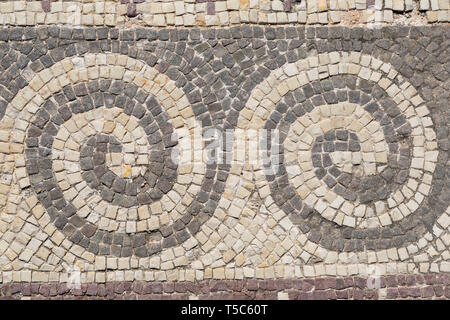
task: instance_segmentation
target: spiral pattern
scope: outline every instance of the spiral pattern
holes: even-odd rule
[[[265,178],[269,184],[273,201],[314,241],[322,244],[329,249],[335,249],[341,246],[358,250],[366,250],[371,233],[378,233],[377,229],[394,225],[416,212],[429,194],[438,155],[434,132],[428,110],[414,88],[394,71],[390,65],[368,55],[355,52],[349,54],[333,52],[307,58],[285,66],[275,71],[252,91],[251,95],[238,121],[238,127],[245,129],[278,129],[280,136],[280,154],[271,154],[272,161],[265,171]],[[349,227],[357,234],[362,230],[366,230],[358,240],[350,239],[337,230],[334,225]],[[317,214],[330,222],[326,229],[317,222]]]
[[[411,27],[401,43],[388,40],[381,29],[361,36],[357,29],[312,28],[304,29],[251,28],[223,30],[81,30],[86,39],[78,32],[55,28],[41,33],[34,44],[40,48],[23,57],[31,45],[26,41],[0,44],[0,54],[8,63],[1,62],[0,97],[0,155],[2,159],[0,185],[0,267],[4,270],[32,270],[52,271],[52,280],[62,274],[62,263],[84,265],[89,281],[103,282],[126,279],[175,280],[312,277],[360,274],[375,265],[382,273],[447,272],[450,222],[447,188],[448,132],[445,104],[445,64],[431,46],[416,39],[422,31]],[[279,141],[269,139],[243,153],[249,159],[257,150],[268,155],[270,163],[213,163],[206,161],[179,164],[172,156],[187,153],[202,154],[210,139],[197,148],[183,142],[199,129],[233,129],[236,136],[267,130]],[[230,160],[228,144],[223,156]]]
[[[54,225],[72,242],[95,254],[122,256],[138,255],[142,257],[154,254],[165,248],[182,243],[198,230],[200,222],[206,220],[202,208],[206,193],[213,185],[205,164],[201,162],[176,164],[172,157],[191,151],[190,146],[177,143],[188,135],[192,134],[196,121],[187,97],[168,77],[138,60],[119,54],[89,54],[80,57],[70,58],[54,64],[51,71],[45,69],[37,74],[24,91],[34,89],[45,99],[32,99],[31,95],[16,96],[13,106],[22,109],[23,121],[29,123],[26,133],[25,161],[30,183]]]

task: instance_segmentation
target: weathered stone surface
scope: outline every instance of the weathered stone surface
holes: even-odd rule
[[[36,27],[13,27],[0,31],[0,171],[0,282],[6,284],[3,296],[32,295],[50,297],[62,294],[94,297],[126,294],[191,295],[206,298],[229,294],[237,295],[240,290],[222,290],[230,283],[223,279],[236,279],[250,297],[337,299],[447,297],[450,213],[448,190],[448,34],[447,26],[423,27],[385,27],[378,29],[335,27],[262,27],[250,25],[227,28],[189,29],[179,28],[143,29]],[[67,272],[81,271],[84,287],[71,293],[50,283],[67,281]],[[227,129],[236,135],[211,154],[215,134],[224,135]],[[167,21],[169,13],[179,18],[184,14],[179,5],[154,9]],[[200,145],[189,142],[191,161],[180,162],[177,156],[188,148],[181,137],[200,139]],[[267,128],[272,133],[251,145],[250,135]],[[256,150],[267,152],[270,162],[251,162]],[[379,292],[368,288],[381,277],[388,289]],[[307,8],[309,15],[327,13],[322,1],[320,6]],[[213,295],[196,286],[200,281],[218,288]],[[286,281],[299,278],[306,281],[278,289]],[[418,275],[428,275],[422,279],[428,286],[414,285]],[[207,12],[223,13],[218,1]],[[136,4],[136,18],[142,14],[139,1],[122,5]],[[21,287],[20,283],[39,283],[38,287]],[[220,161],[206,162],[217,151]],[[385,274],[409,275],[393,279]],[[61,268],[61,257],[71,262]],[[277,134],[280,140],[264,143]],[[273,10],[285,13],[278,3]],[[116,283],[113,289],[100,284]],[[394,11],[404,10],[394,3]],[[243,138],[244,146],[234,139]],[[242,2],[232,3],[240,9]]]

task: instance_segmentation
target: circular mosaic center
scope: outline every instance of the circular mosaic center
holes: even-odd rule
[[[125,147],[112,136],[102,134],[98,134],[87,140],[80,150],[80,163],[83,179],[88,183],[91,188],[99,190],[103,199],[114,204],[128,207],[135,206],[139,204],[146,204],[159,199],[166,193],[170,191],[176,177],[176,165],[168,161],[173,168],[166,168],[162,151],[154,150],[145,154],[145,147],[142,147],[144,152],[140,155],[134,153],[134,148],[129,148],[129,153],[122,152]]]
[[[387,195],[379,190],[386,186],[386,181],[377,173],[382,173],[387,167],[387,152],[377,153],[371,145],[367,143],[360,143],[357,133],[343,129],[337,129],[331,130],[322,135],[316,137],[311,149],[311,157],[312,163],[315,168],[315,175],[324,182],[333,191],[347,199],[354,201],[358,200],[361,203],[369,203],[375,200],[385,199]]]

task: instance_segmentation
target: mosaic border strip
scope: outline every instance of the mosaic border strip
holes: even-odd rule
[[[145,1],[141,0],[101,1],[45,1],[8,1],[0,3],[0,25],[15,25],[20,26],[40,24],[68,24],[82,26],[125,26],[136,25],[165,27],[170,26],[228,26],[248,23],[257,24],[340,24],[348,25],[363,24],[376,26],[384,24],[420,24],[449,22],[449,5],[445,0],[423,0],[419,1],[407,0],[326,0],[302,1],[256,0],[198,1],[194,0],[184,1]]]
[[[0,286],[0,300],[18,299],[33,300],[47,299],[80,300],[102,299],[115,300],[238,300],[373,300],[396,299],[433,300],[450,300],[450,293],[449,278],[447,274],[426,274],[418,276],[411,275],[380,277],[380,289],[372,289],[367,286],[367,277],[344,277],[286,280],[239,280],[217,281],[212,280],[193,283],[171,282],[148,283],[144,282],[121,282],[83,285],[78,289],[68,289],[65,284],[51,283],[15,283]]]

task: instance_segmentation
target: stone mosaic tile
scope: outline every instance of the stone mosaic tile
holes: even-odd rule
[[[307,294],[294,283],[330,277],[334,279],[387,279],[392,276],[438,277],[437,288],[423,282],[412,283],[410,290],[397,283],[392,290],[361,292],[355,289],[345,293],[327,287],[313,297],[350,298],[376,297],[389,298],[448,298],[447,274],[450,270],[450,219],[448,167],[449,33],[448,26],[361,28],[333,27],[271,27],[245,26],[219,29],[83,28],[77,29],[50,26],[0,29],[0,280],[3,296],[25,295],[59,296],[52,282],[67,283],[75,270],[89,297],[113,282],[135,288],[156,283],[167,286],[178,282],[209,286],[217,280],[247,286],[254,299],[252,286],[289,283],[285,289],[269,290],[267,298],[305,298]],[[200,128],[249,132],[264,129],[279,133],[278,151],[271,145],[259,145],[271,161],[270,165],[248,161],[253,151],[244,148],[247,162],[210,163],[203,157],[192,163],[175,163],[172,153],[202,154],[204,148],[181,143]],[[229,295],[238,290],[219,290]]]

